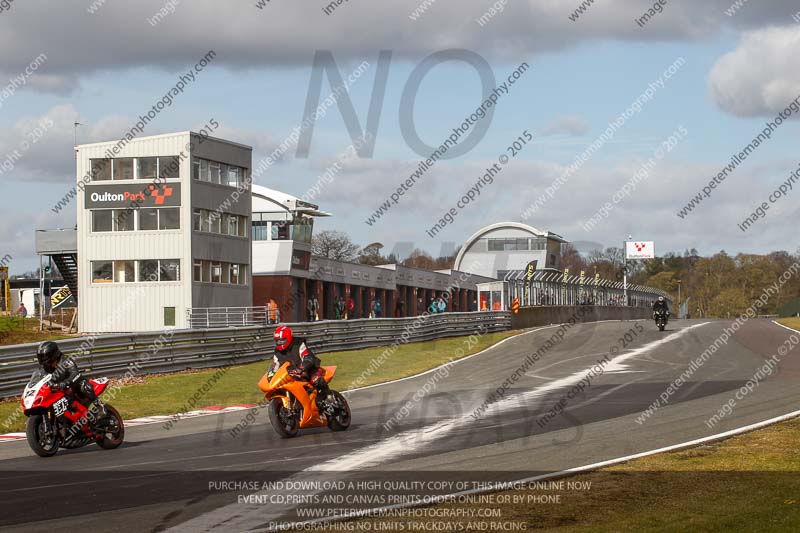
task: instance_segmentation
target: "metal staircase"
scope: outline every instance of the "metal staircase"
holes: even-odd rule
[[[78,300],[78,271],[77,254],[67,254],[52,255],[51,256],[64,281],[69,288],[77,305]]]

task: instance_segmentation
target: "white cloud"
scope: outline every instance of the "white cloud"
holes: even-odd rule
[[[800,25],[789,27],[773,27],[747,33],[736,50],[719,59],[708,77],[712,99],[725,111],[741,116],[775,115],[800,95]]]
[[[164,0],[140,0],[136,2],[108,2],[94,15],[74,3],[45,0],[20,1],[0,21],[3,45],[0,49],[0,72],[21,72],[37,54],[47,53],[48,61],[39,74],[53,77],[39,83],[40,87],[59,91],[74,84],[78,76],[93,72],[145,67],[162,68],[171,71],[183,70],[212,48],[219,54],[213,65],[239,69],[309,66],[315,50],[332,50],[340,61],[375,58],[380,50],[392,50],[394,59],[418,61],[432,52],[450,48],[468,48],[491,58],[517,62],[541,54],[592,42],[615,40],[642,42],[710,38],[725,27],[752,28],[772,24],[791,24],[794,1],[776,0],[764,7],[751,3],[733,18],[723,15],[732,0],[671,0],[665,11],[644,30],[636,26],[633,19],[652,6],[652,0],[606,0],[597,3],[575,23],[567,17],[578,6],[579,1],[549,0],[515,1],[483,28],[474,23],[492,3],[486,0],[439,0],[437,8],[415,23],[408,21],[409,4],[402,2],[377,2],[373,0],[351,0],[329,17],[309,2],[274,1],[261,10],[251,1],[231,3],[221,12],[218,0],[198,0],[180,5],[179,12],[152,28],[146,19],[164,6]]]
[[[586,134],[590,129],[588,123],[580,116],[571,115],[559,117],[548,124],[542,131],[542,135],[549,136],[563,134],[571,136],[580,136]]]

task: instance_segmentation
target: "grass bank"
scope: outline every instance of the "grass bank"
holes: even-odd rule
[[[257,387],[257,382],[263,375],[272,356],[266,353],[264,361],[240,366],[156,376],[143,376],[143,383],[123,385],[120,391],[110,403],[120,411],[125,419],[154,415],[169,415],[182,411],[217,405],[231,405],[245,403],[257,403],[263,399],[263,394]],[[365,386],[409,376],[441,365],[456,357],[457,350],[463,350],[463,356],[474,354],[518,332],[509,331],[482,335],[478,337],[459,337],[401,345],[393,355],[375,370],[361,385]],[[387,347],[373,348],[319,355],[325,365],[337,365],[337,372],[332,385],[334,389],[344,390],[353,387],[357,379]],[[21,415],[19,399],[0,402],[0,433],[24,430],[25,417]],[[190,407],[185,403],[216,375],[220,376],[194,406]]]
[[[67,337],[61,333],[60,327],[58,331],[39,331],[39,320],[35,318],[28,318],[0,316],[0,346],[4,346],[40,342],[47,340],[58,340]]]
[[[789,327],[794,329],[800,331],[800,318],[796,317],[791,318],[787,318],[778,320],[778,322]]]

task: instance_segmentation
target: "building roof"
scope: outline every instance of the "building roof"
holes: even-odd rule
[[[304,214],[310,216],[324,217],[333,216],[329,212],[321,211],[317,205],[302,200],[289,194],[262,186],[253,184],[252,187],[252,212],[281,212],[285,211],[297,214]]]

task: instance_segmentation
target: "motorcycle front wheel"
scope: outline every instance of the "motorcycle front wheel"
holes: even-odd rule
[[[337,391],[332,390],[324,401],[333,403],[335,411],[335,415],[328,417],[328,427],[333,431],[343,431],[349,428],[351,421],[351,413],[349,405],[347,401],[343,395]]]
[[[268,413],[270,422],[274,430],[283,438],[291,438],[297,435],[299,428],[299,420],[293,411],[284,407],[282,400],[279,398],[273,398],[268,405]]]
[[[106,415],[105,419],[101,420],[98,424],[103,424],[104,433],[102,438],[97,441],[98,446],[107,450],[114,449],[120,446],[123,442],[125,433],[123,420],[119,412],[112,406],[105,404]]]
[[[33,415],[28,418],[26,426],[26,437],[30,447],[39,457],[50,457],[56,454],[60,446],[60,440],[55,426],[51,425],[52,430],[50,434],[45,434],[44,427],[44,420],[43,415]]]

